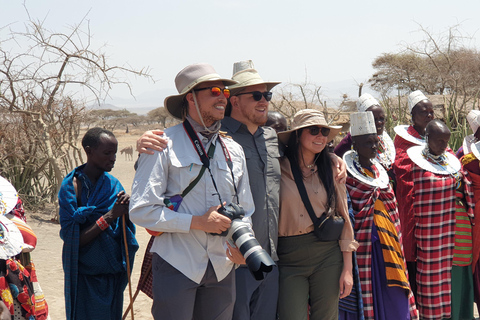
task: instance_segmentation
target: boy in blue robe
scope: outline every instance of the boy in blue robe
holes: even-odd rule
[[[64,178],[59,194],[61,237],[64,242],[62,257],[65,279],[65,292],[66,320],[101,319],[122,319],[123,293],[128,282],[126,253],[124,244],[122,216],[125,216],[126,234],[129,261],[132,269],[135,253],[139,247],[135,237],[135,228],[128,218],[129,195],[125,194],[123,186],[116,178],[109,174],[115,163],[118,143],[112,132],[101,128],[91,128],[83,137],[82,144],[87,156],[87,162],[76,168]]]

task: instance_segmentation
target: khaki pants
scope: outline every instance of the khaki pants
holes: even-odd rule
[[[279,268],[279,295],[278,308],[279,320],[307,320],[308,303],[310,302],[311,310],[310,320],[338,320],[339,281],[343,266],[343,258],[338,241],[326,242],[318,241],[314,233],[291,237],[281,237],[278,242]]]

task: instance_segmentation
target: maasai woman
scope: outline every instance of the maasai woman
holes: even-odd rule
[[[380,104],[374,97],[367,93],[365,93],[359,97],[359,99],[356,104],[358,112],[372,111],[375,121],[375,126],[379,141],[379,146],[377,149],[376,160],[386,169],[393,184],[395,180],[392,168],[396,155],[393,141],[384,129],[386,116],[383,108]],[[340,143],[335,147],[334,151],[340,158],[346,152],[352,149],[352,138],[351,133],[347,133]]]
[[[473,196],[473,201],[475,204],[474,214],[473,237],[472,243],[473,251],[473,256],[472,265],[474,281],[474,300],[477,306],[477,309],[480,313],[480,230],[480,161],[480,142],[471,143],[472,139],[465,137],[462,153],[466,153],[460,158],[464,171],[468,172],[468,179],[472,182]],[[475,136],[480,132],[479,128],[480,124],[480,116],[472,117],[476,113],[480,114],[480,111],[473,110],[468,114],[467,118],[473,131],[477,133]],[[460,155],[457,151],[457,157]]]
[[[405,257],[410,278],[410,284],[415,295],[416,289],[415,275],[416,269],[415,265],[416,253],[416,249],[415,238],[413,233],[414,223],[412,191],[413,185],[411,173],[412,162],[407,155],[406,152],[410,147],[418,145],[422,146],[426,144],[424,138],[426,125],[434,118],[433,105],[421,91],[418,90],[411,93],[408,97],[408,106],[411,113],[413,124],[409,126],[405,125],[400,125],[394,128],[396,135],[394,142],[396,153],[396,157],[393,168],[397,183],[396,190],[396,198],[402,200],[398,202],[398,211],[401,224]]]
[[[0,177],[0,286],[0,319],[31,319],[43,320],[50,319],[48,315],[48,307],[44,297],[43,292],[37,280],[36,271],[34,264],[30,257],[30,252],[35,249],[37,238],[34,232],[26,222],[25,214],[22,203],[15,188],[5,178]],[[18,246],[12,246],[12,240],[17,239]],[[9,236],[12,231],[16,234]]]
[[[417,245],[417,294],[416,299],[421,318],[434,320],[445,319],[457,320],[462,319],[469,320],[473,318],[473,284],[471,263],[472,259],[472,231],[471,220],[473,216],[473,205],[471,187],[462,170],[460,162],[452,152],[446,151],[451,132],[444,123],[438,120],[433,120],[426,127],[426,146],[418,146],[410,148],[407,152],[409,157],[414,163],[412,167],[415,224],[414,233]]]
[[[473,134],[468,135],[464,138],[462,146],[458,149],[456,154],[459,159],[464,155],[471,153],[471,145],[479,141],[480,139],[480,110],[471,110],[467,116],[467,120],[471,129]]]
[[[346,163],[349,175],[347,179],[347,186],[355,216],[355,235],[360,244],[357,254],[357,260],[360,272],[361,289],[363,298],[365,319],[376,320],[395,320],[418,319],[414,298],[407,279],[406,267],[401,242],[400,224],[395,196],[389,182],[387,173],[383,166],[375,158],[379,142],[375,126],[374,118],[372,112],[351,113],[351,133],[354,150],[346,152],[343,157]]]

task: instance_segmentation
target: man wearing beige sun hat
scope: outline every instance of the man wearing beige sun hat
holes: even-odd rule
[[[250,60],[234,62],[232,79],[239,83],[229,86],[231,93],[230,101],[226,114],[229,115],[222,120],[222,130],[227,132],[235,141],[241,145],[246,155],[246,160],[255,209],[252,219],[255,235],[260,244],[271,256],[274,261],[278,260],[276,249],[277,245],[278,231],[279,190],[280,172],[279,159],[281,155],[275,130],[263,126],[267,120],[269,102],[272,97],[271,89],[281,82],[264,81]],[[236,299],[233,320],[250,319],[274,320],[276,316],[276,311],[278,292],[278,270],[277,266],[260,281],[254,279],[244,264],[243,265],[236,269]]]
[[[218,235],[230,227],[231,220],[219,212],[223,201],[241,205],[245,212],[244,222],[250,224],[254,206],[250,189],[244,153],[241,147],[230,138],[220,136],[220,120],[223,119],[229,91],[225,86],[237,83],[219,76],[211,65],[203,63],[188,66],[178,73],[175,82],[179,94],[165,98],[165,106],[171,115],[185,122],[165,130],[164,136],[167,140],[167,147],[162,151],[154,151],[153,155],[141,154],[132,188],[130,203],[130,217],[133,222],[158,234],[152,244],[153,301],[152,312],[154,319],[231,319],[235,300],[235,283],[234,264],[246,263],[239,251],[230,247],[226,250],[226,237]]]

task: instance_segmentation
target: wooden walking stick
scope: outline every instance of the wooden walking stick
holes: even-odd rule
[[[133,297],[133,301],[131,301],[124,314],[122,318],[122,320],[125,320],[131,308],[132,310],[133,308],[133,304],[137,297],[140,291],[140,288],[146,280],[150,273],[152,269],[150,263],[150,265],[147,272],[142,280],[142,282],[138,285],[134,295]],[[132,311],[133,314],[133,309]]]
[[[129,293],[131,309],[131,319],[134,320],[133,303],[132,291],[131,284],[131,273],[129,257],[129,253],[127,240],[126,233],[126,222],[125,215],[122,215],[123,229],[123,234],[125,249],[126,253],[126,257],[127,271],[128,279]]]
[[[125,320],[128,314],[129,310],[133,308],[133,304],[137,297],[140,291],[142,291],[148,296],[152,299],[152,293],[147,293],[145,286],[151,274],[152,270],[152,261],[151,257],[150,249],[153,244],[154,238],[155,237],[151,236],[145,252],[144,259],[142,263],[142,269],[138,285],[132,301],[130,303],[123,315],[122,320]]]

